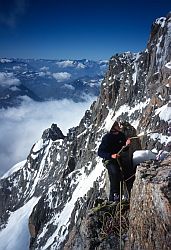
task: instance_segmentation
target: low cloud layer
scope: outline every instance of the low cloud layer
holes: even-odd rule
[[[41,136],[43,132],[46,128],[50,127],[52,123],[56,123],[60,127],[64,134],[66,134],[69,128],[73,127],[78,125],[80,120],[95,98],[89,98],[87,102],[81,103],[75,103],[70,100],[55,101],[51,101],[40,103],[32,101],[29,99],[25,99],[20,107],[16,108],[9,108],[6,110],[0,110],[0,157],[1,161],[0,172],[0,176],[4,173],[15,164],[25,159],[28,155],[32,146]]]

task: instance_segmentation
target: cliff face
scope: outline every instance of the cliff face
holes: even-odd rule
[[[106,199],[105,188],[105,169],[101,161],[97,156],[97,152],[98,146],[104,133],[110,126],[115,119],[128,121],[139,130],[137,132],[145,132],[142,142],[144,147],[157,151],[166,148],[171,140],[168,130],[171,117],[169,94],[170,89],[171,69],[171,13],[165,18],[160,18],[154,22],[147,48],[144,52],[135,54],[131,53],[126,53],[113,56],[109,62],[109,69],[101,85],[101,92],[99,97],[86,112],[80,123],[77,127],[70,129],[67,135],[63,136],[62,132],[54,125],[49,129],[45,131],[41,138],[32,148],[26,162],[21,163],[19,167],[15,168],[11,174],[6,176],[0,180],[0,194],[2,198],[0,204],[1,224],[0,241],[2,238],[4,227],[8,228],[8,220],[20,209],[25,207],[28,203],[31,204],[34,198],[34,204],[32,208],[32,212],[29,218],[29,227],[31,235],[30,249],[68,249],[84,249],[87,230],[85,227],[86,222],[82,224],[94,202],[99,197]],[[135,201],[138,200],[137,190],[138,186],[142,186],[142,192],[148,185],[149,193],[144,191],[141,196],[142,208],[146,210],[150,194],[155,195],[150,184],[146,185],[138,170],[132,196]],[[129,243],[132,249],[136,249],[137,245],[141,242],[137,235],[134,234],[136,221],[132,218],[139,216],[133,201],[131,199],[132,223],[130,226],[130,236]],[[165,206],[161,197],[159,189],[157,189],[158,197],[154,198],[159,200],[161,208]],[[96,249],[105,249],[105,241],[100,242],[101,247]],[[153,209],[153,218],[160,209]],[[170,188],[165,191],[170,197]],[[152,225],[160,221],[159,217]],[[162,168],[155,173],[162,173]],[[145,224],[141,232],[144,232],[146,225]],[[165,233],[164,225],[161,230]],[[87,244],[90,246],[86,249],[91,249],[91,244]],[[137,249],[142,249],[139,244]],[[170,169],[170,162],[167,167]],[[150,227],[150,222],[146,228]],[[154,237],[157,238],[157,232]],[[5,250],[6,245],[3,245]]]

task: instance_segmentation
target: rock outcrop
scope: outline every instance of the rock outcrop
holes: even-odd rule
[[[153,162],[145,163],[138,167],[134,184],[131,195],[130,209],[129,228],[129,240],[128,245],[126,249],[151,250],[169,250],[171,245],[170,246],[171,238],[171,155],[167,159],[160,163],[158,162]]]

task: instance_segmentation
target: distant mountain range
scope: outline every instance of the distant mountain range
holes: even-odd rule
[[[108,67],[108,61],[93,61],[84,59],[82,60],[55,60],[33,59],[12,59],[0,58],[0,108],[12,107],[20,104],[25,96],[37,101],[53,100],[70,99],[76,102],[81,102],[86,99],[87,95],[98,96],[101,82]]]

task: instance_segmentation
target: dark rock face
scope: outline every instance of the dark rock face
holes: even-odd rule
[[[60,129],[60,128],[57,127],[57,124],[53,124],[50,126],[52,127],[47,129],[43,132],[42,139],[45,140],[51,139],[53,141],[60,139],[64,139],[65,137]]]
[[[120,228],[119,221],[120,212],[119,211],[119,205],[116,203],[112,203],[105,201],[96,201],[95,205],[88,213],[85,218],[82,222],[80,232],[81,237],[82,241],[82,249],[91,250],[95,249],[106,250],[115,249],[119,249],[120,245],[119,232]],[[128,229],[128,215],[129,205],[127,202],[123,202],[121,211],[122,215],[122,236]],[[70,238],[65,246],[64,250],[71,249],[77,249],[77,235],[74,239]],[[123,243],[125,239],[121,239]]]
[[[109,62],[109,69],[102,83],[100,95],[87,111],[77,127],[71,128],[65,137],[55,124],[44,132],[42,137],[32,148],[26,162],[20,169],[15,171],[9,176],[0,180],[0,196],[2,197],[0,205],[1,228],[5,227],[11,211],[15,211],[26,203],[33,197],[41,197],[33,209],[29,219],[29,228],[32,235],[30,249],[84,249],[86,241],[87,250],[93,245],[97,249],[110,249],[111,242],[118,242],[117,237],[113,236],[106,241],[101,241],[97,238],[92,239],[92,233],[95,235],[94,226],[91,233],[88,229],[94,219],[87,216],[95,201],[99,197],[106,200],[105,188],[107,184],[105,180],[106,170],[97,155],[98,147],[107,128],[116,120],[129,122],[129,130],[128,137],[136,136],[136,132],[133,126],[137,128],[138,132],[144,132],[144,136],[140,138],[144,148],[159,150],[164,149],[170,138],[168,131],[170,124],[169,116],[164,115],[170,111],[170,102],[169,97],[171,73],[169,63],[171,59],[170,49],[171,45],[171,23],[170,14],[166,18],[157,20],[152,27],[152,32],[146,50],[138,54],[128,53],[113,56]],[[146,223],[140,234],[138,239],[138,232],[134,235],[135,227],[134,220],[138,213],[132,200],[131,201],[133,211],[130,215],[133,224],[130,225],[129,241],[130,249],[141,249],[139,242],[144,238]],[[147,186],[149,191],[155,178],[145,179],[149,171],[158,177],[165,176],[166,168],[159,168],[159,173],[153,163],[152,169],[148,168],[143,177],[137,172],[136,181],[141,184],[142,189],[136,189],[142,192]],[[161,230],[162,241],[166,240],[166,248],[170,238],[170,231],[164,233],[164,226]],[[153,207],[153,226],[157,222],[161,222],[160,218],[155,217],[159,210]],[[162,187],[166,197],[170,197],[169,182]],[[149,236],[150,241],[148,246],[153,247],[152,240],[157,238],[159,227],[152,237],[152,232]],[[141,211],[148,206],[143,202],[143,195],[148,195],[147,192],[141,194]],[[148,193],[152,195],[154,200],[160,197],[160,191],[157,187],[159,194],[155,194],[154,189]],[[130,154],[140,147],[139,140],[135,139],[135,143]],[[131,195],[139,202],[135,187]],[[164,198],[159,198],[160,207],[163,214],[162,209]],[[146,227],[152,231],[149,220]],[[154,204],[150,199],[149,203],[152,208]],[[141,222],[137,221],[137,231]],[[167,229],[169,224],[164,222]],[[170,169],[170,162],[167,167]],[[161,181],[166,182],[161,177]],[[144,217],[138,216],[137,219]],[[97,222],[96,218],[93,225]]]

